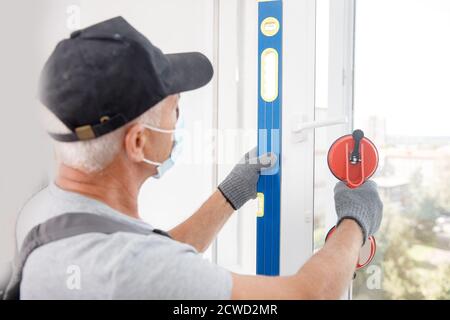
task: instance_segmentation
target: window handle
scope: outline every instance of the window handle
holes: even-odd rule
[[[292,127],[292,131],[294,142],[301,142],[307,139],[307,131],[313,129],[321,127],[325,127],[342,124],[348,124],[348,117],[342,116],[344,117],[339,117],[325,120],[315,121],[301,121],[303,122],[298,121],[299,117],[293,117],[294,123]],[[306,117],[300,117],[304,119]]]

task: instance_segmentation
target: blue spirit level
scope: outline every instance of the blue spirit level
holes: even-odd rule
[[[260,0],[258,10],[258,61],[259,65],[258,70],[258,151],[259,155],[269,152],[275,153],[278,160],[275,166],[261,175],[257,184],[258,196],[257,231],[257,274],[270,275],[279,275],[280,263],[280,211],[281,163],[280,159],[281,151],[281,134],[282,60],[282,0]]]

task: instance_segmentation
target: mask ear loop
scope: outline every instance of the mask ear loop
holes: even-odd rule
[[[170,134],[175,133],[176,130],[174,129],[170,129],[172,130],[158,128],[147,124],[143,124],[144,127],[150,130],[157,132]],[[149,160],[144,158],[142,161],[148,164],[158,166],[162,165],[162,163]]]
[[[142,161],[148,164],[158,166],[162,165],[162,163],[158,162],[156,162],[143,158]]]
[[[150,130],[157,132],[170,134],[175,133],[176,129],[163,129],[155,127],[145,124],[143,124],[144,127]]]

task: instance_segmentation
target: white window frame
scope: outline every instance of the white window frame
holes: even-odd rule
[[[215,42],[216,60],[214,64],[216,93],[215,102],[216,114],[215,127],[222,136],[216,140],[216,159],[225,162],[216,164],[214,187],[224,179],[238,160],[251,148],[257,145],[257,82],[251,80],[256,79],[257,71],[257,1],[225,0],[214,0],[215,10]],[[256,273],[256,219],[257,205],[256,201],[250,201],[230,218],[213,245],[213,261],[234,272],[252,274]],[[237,140],[227,135],[231,131],[235,130]],[[254,133],[253,140],[249,142],[248,133]]]
[[[284,0],[284,18],[283,101],[283,112],[282,149],[283,155],[281,217],[280,274],[293,274],[313,255],[314,212],[314,130],[304,131],[301,143],[292,141],[292,128],[299,123],[314,123],[315,117],[315,58],[316,40],[315,36],[316,14],[316,0],[288,1]],[[328,109],[328,119],[332,122],[337,119],[347,118],[347,124],[329,126],[326,130],[333,142],[337,137],[349,133],[353,128],[353,84],[354,16],[355,0],[331,0],[330,7]],[[336,217],[334,212],[329,212],[326,220],[335,221]]]
[[[314,120],[315,54],[315,0],[290,1],[284,0],[283,7],[284,36],[283,41],[283,90],[282,113],[282,159],[281,197],[280,250],[280,275],[294,274],[313,253],[313,200],[314,134],[313,130],[306,132],[303,142],[298,143],[293,141],[293,130],[297,124]]]
[[[346,116],[349,120],[347,124],[337,126],[328,128],[329,140],[334,140],[338,137],[350,133],[354,128],[353,123],[354,101],[353,97],[354,87],[354,56],[355,22],[355,10],[356,0],[331,0],[330,5],[329,61],[328,112],[329,116],[334,117],[342,115]],[[326,221],[332,221],[336,219],[335,212],[327,212]],[[347,294],[342,298],[352,300],[352,285],[350,284]]]

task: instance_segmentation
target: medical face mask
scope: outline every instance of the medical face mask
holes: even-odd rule
[[[151,125],[144,124],[144,128],[157,132],[169,134],[173,134],[173,144],[171,153],[168,159],[163,162],[157,162],[143,158],[143,162],[151,165],[155,165],[157,170],[157,174],[152,177],[159,179],[171,168],[172,168],[180,154],[182,149],[182,138],[181,131],[183,124],[181,116],[177,121],[175,129],[171,130],[167,130],[151,126]]]

